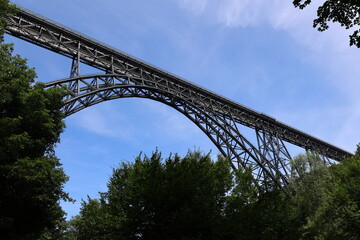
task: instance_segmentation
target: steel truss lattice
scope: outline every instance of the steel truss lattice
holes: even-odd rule
[[[268,138],[260,137],[261,130],[257,129],[258,141],[262,143],[257,147],[241,134],[239,130],[239,123],[235,121],[232,115],[222,113],[218,111],[219,107],[204,96],[200,95],[195,91],[180,89],[170,84],[166,81],[160,82],[155,82],[150,80],[118,74],[104,74],[102,75],[80,76],[57,81],[47,84],[47,87],[65,86],[68,90],[68,94],[66,98],[66,104],[63,110],[67,116],[77,112],[85,108],[101,102],[119,98],[134,97],[146,98],[161,102],[174,108],[186,116],[198,126],[211,140],[215,144],[222,154],[230,159],[234,168],[250,168],[257,181],[261,184],[267,179],[285,186],[288,182],[288,165],[291,158],[281,140],[264,132],[262,134]]]
[[[288,183],[291,157],[285,145],[289,143],[318,154],[327,162],[331,159],[338,161],[353,154],[280,122],[269,116],[255,111],[174,75],[83,35],[52,21],[20,7],[17,15],[7,17],[8,25],[6,29],[6,33],[70,58],[73,62],[70,73],[70,78],[49,83],[47,87],[60,86],[66,86],[69,92],[64,109],[65,115],[70,115],[90,106],[101,102],[124,97],[137,97],[146,98],[161,102],[174,108],[186,116],[198,126],[211,140],[218,148],[222,154],[230,159],[234,168],[250,167],[257,181],[261,183],[273,182],[285,187]],[[87,76],[80,76],[80,62],[100,70],[106,74]],[[245,136],[241,129],[245,127],[254,133],[254,139]],[[249,140],[254,140],[255,145]]]

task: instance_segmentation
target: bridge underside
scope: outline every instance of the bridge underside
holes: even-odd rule
[[[101,102],[120,98],[135,97],[151,99],[165,104],[175,109],[186,116],[204,132],[215,145],[223,155],[231,161],[233,168],[250,168],[256,181],[263,186],[269,186],[269,183],[276,183],[283,187],[287,185],[290,174],[294,174],[295,170],[290,167],[291,157],[283,141],[275,135],[270,134],[260,127],[254,128],[248,128],[253,132],[251,141],[240,132],[241,124],[234,120],[232,115],[222,113],[221,109],[215,104],[211,104],[208,100],[195,92],[191,92],[178,89],[167,82],[156,82],[146,79],[131,76],[124,74],[105,74],[74,77],[77,73],[75,72],[77,68],[73,67],[72,75],[73,77],[53,82],[47,84],[47,87],[65,87],[69,93],[66,97],[63,111],[68,116],[86,108]]]
[[[6,31],[9,34],[52,51],[73,59],[70,78],[49,83],[46,87],[65,86],[69,93],[65,100],[66,104],[63,110],[67,116],[77,112],[85,108],[101,102],[124,97],[137,97],[146,98],[161,102],[177,110],[186,116],[200,128],[211,140],[217,147],[223,155],[229,158],[234,168],[250,168],[255,178],[260,184],[267,185],[271,183],[286,186],[289,181],[289,174],[296,174],[290,165],[291,157],[285,146],[285,142],[316,153],[324,157],[324,161],[328,163],[328,159],[339,161],[352,154],[341,149],[278,121],[271,117],[248,108],[158,68],[85,36],[27,10],[20,8],[17,15],[7,17],[8,25]],[[107,74],[87,76],[80,76],[80,61]],[[252,136],[247,135],[251,132]]]

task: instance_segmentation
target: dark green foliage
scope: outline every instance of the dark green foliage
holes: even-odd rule
[[[228,161],[220,157],[216,162],[212,162],[209,156],[196,152],[192,152],[182,159],[176,155],[163,161],[159,153],[155,152],[150,158],[138,156],[134,163],[122,164],[120,168],[114,169],[113,174],[108,184],[108,191],[103,193],[100,201],[90,199],[84,203],[79,217],[73,220],[79,234],[79,239],[88,239],[90,235],[95,239],[101,239],[106,236],[110,239],[225,239],[226,233],[222,232],[224,224],[224,213],[226,205],[227,194],[231,189],[233,184],[230,165]],[[101,230],[109,230],[105,234],[95,229],[102,224]],[[94,223],[95,227],[88,227]]]
[[[257,187],[253,182],[253,178],[250,170],[237,171],[234,187],[227,200],[228,204],[225,217],[227,224],[225,231],[228,235],[226,239],[237,239],[241,240],[254,239],[262,239],[266,240],[271,239],[277,240],[286,239],[297,239],[293,236],[297,236],[296,229],[294,224],[295,222],[290,215],[290,206],[291,198],[281,190],[277,189],[273,189],[272,191],[264,191]]]
[[[360,160],[360,154],[356,154],[355,156],[347,159],[343,162],[330,168],[331,178],[326,181],[324,187],[327,194],[322,205],[318,208],[310,226],[310,230],[320,228],[320,230],[315,232],[325,239],[360,239]]]
[[[226,222],[226,230],[224,229],[227,235],[227,239],[253,239],[254,235],[254,231],[257,226],[253,220],[256,214],[254,212],[254,205],[258,200],[258,188],[253,183],[253,178],[250,170],[240,170],[234,173],[235,174],[234,185],[232,190],[227,199],[227,206],[225,210]]]
[[[54,146],[59,140],[59,136],[64,127],[63,116],[60,110],[63,105],[62,99],[65,93],[63,89],[44,89],[44,84],[34,82],[35,72],[27,66],[26,60],[12,54],[13,49],[12,45],[3,43],[4,16],[14,10],[13,6],[8,5],[8,1],[0,0],[0,138],[0,235],[2,239],[36,239],[43,232],[54,232],[62,224],[64,213],[59,204],[60,199],[71,200],[63,190],[63,186],[68,178],[64,173],[60,163],[54,154]]]
[[[360,0],[326,0],[323,5],[318,8],[317,13],[317,17],[313,23],[313,27],[318,29],[319,31],[323,31],[328,30],[329,26],[328,22],[337,22],[343,27],[347,29],[353,28],[357,28],[350,37],[350,45],[354,45],[360,48],[360,31],[359,27],[360,23]],[[311,3],[311,0],[294,0],[293,3],[295,7],[302,9]]]
[[[20,58],[20,56],[12,56],[12,45],[8,44],[0,44],[0,64],[1,68],[0,77],[0,93],[1,97],[0,102],[0,123],[1,127],[0,132],[0,156],[3,162],[11,163],[18,159],[25,157],[33,158],[41,156],[45,153],[51,153],[53,149],[54,144],[59,141],[59,136],[63,129],[64,125],[62,120],[63,116],[60,110],[63,104],[62,99],[64,95],[64,91],[60,89],[56,88],[44,90],[44,84],[38,83],[33,85],[36,75],[33,69],[29,69],[26,64],[26,60]]]
[[[56,225],[58,221],[62,220],[64,213],[61,209],[58,203],[59,199],[68,199],[67,195],[62,190],[62,186],[67,179],[58,161],[55,157],[43,157],[35,159],[24,158],[19,160],[12,164],[1,164],[0,169],[0,180],[1,184],[0,191],[1,195],[0,200],[0,228],[2,236],[8,236],[8,239],[24,239],[38,236],[44,229],[53,229]]]
[[[301,178],[293,182],[293,187],[295,188],[296,194],[292,201],[292,207],[291,212],[299,223],[299,239],[360,239],[360,155],[358,149],[357,154],[332,167],[327,167],[320,163],[321,160],[318,158],[319,163]],[[314,162],[314,154],[310,160],[310,162]]]
[[[298,171],[293,173],[290,186],[295,192],[291,197],[275,187],[271,187],[266,191],[255,184],[250,170],[246,169],[232,171],[229,162],[220,156],[214,163],[209,156],[196,152],[190,152],[184,159],[176,155],[163,160],[157,151],[150,158],[140,156],[132,163],[127,163],[114,170],[108,185],[108,191],[102,194],[99,200],[90,198],[82,203],[80,214],[68,222],[63,221],[64,213],[59,204],[59,200],[71,200],[63,190],[63,185],[68,179],[54,153],[54,148],[64,127],[63,116],[60,110],[63,105],[64,90],[55,88],[45,90],[42,83],[34,83],[35,71],[27,67],[25,59],[12,55],[12,45],[3,44],[4,16],[15,11],[13,6],[9,5],[7,0],[0,0],[0,239],[174,239],[188,240],[213,239],[265,239],[283,240],[296,239],[346,239],[355,240],[360,238],[360,146],[355,155],[332,167],[326,167],[318,156],[313,154],[300,155],[293,160],[293,167]],[[329,21],[338,22],[346,28],[359,26],[359,1],[336,1],[328,0],[318,9],[318,18],[313,22],[319,31],[327,30]],[[359,29],[350,38],[350,44],[360,47]],[[295,0],[293,5],[303,8],[312,2]]]
[[[106,204],[100,202],[99,200],[95,199],[88,198],[87,202],[83,201],[80,213],[80,215],[76,216],[69,221],[71,227],[73,227],[66,232],[68,233],[72,233],[73,236],[76,236],[76,239],[105,239],[103,240],[112,239],[117,239],[122,235],[113,234],[112,230],[117,227],[118,224],[121,219],[116,219],[110,215]]]
[[[181,159],[177,156],[167,159],[163,164],[160,154],[156,152],[149,158],[137,158],[134,164],[123,164],[121,168],[115,169],[108,186],[110,190],[102,196],[109,205],[117,218],[125,217],[117,231],[129,239],[138,239],[140,235],[142,239],[219,239],[222,233],[217,230],[222,220],[222,213],[225,206],[226,193],[231,189],[231,180],[230,167],[227,161],[221,158],[216,162],[212,162],[208,155],[202,155],[197,152],[188,154],[185,158]]]
[[[251,171],[247,169],[231,172],[229,164],[223,157],[213,163],[208,156],[201,155],[197,152],[188,154],[183,160],[177,156],[171,157],[163,161],[160,154],[156,152],[150,157],[138,157],[133,164],[122,164],[120,168],[115,169],[108,185],[108,191],[101,194],[101,200],[88,199],[83,205],[80,214],[71,221],[72,228],[71,233],[78,239],[231,239],[235,240],[258,239],[270,240],[329,239],[360,239],[360,152],[358,148],[356,155],[332,167],[327,167],[318,155],[309,153],[297,156],[292,163],[299,173],[293,175],[290,186],[295,192],[291,197],[281,190],[275,188],[265,192],[254,183]]]
[[[9,5],[9,0],[0,0],[0,42],[4,41],[3,40],[4,29],[6,25],[5,15],[6,16],[12,14],[16,11],[14,5],[10,4]]]

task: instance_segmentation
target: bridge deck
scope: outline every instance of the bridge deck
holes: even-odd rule
[[[329,158],[340,161],[347,156],[351,156],[352,154],[335,146],[278,121],[270,116],[264,114],[251,109],[179,77],[109,46],[79,33],[25,9],[19,8],[17,15],[8,17],[8,24],[6,33],[40,46],[70,58],[75,58],[79,56],[81,62],[107,72],[126,74],[133,76],[150,78],[156,81],[162,81],[165,79],[170,83],[175,85],[184,90],[190,89],[195,91],[204,97],[205,102],[214,103],[216,107],[215,111],[225,115],[230,114],[239,123],[248,127],[256,129],[260,128],[269,133],[285,141],[305,149],[317,152]]]

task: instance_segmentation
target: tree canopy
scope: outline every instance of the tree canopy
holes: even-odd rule
[[[326,31],[329,27],[329,22],[337,22],[343,27],[347,29],[351,29],[355,28],[354,32],[349,36],[350,40],[350,46],[354,45],[360,48],[360,1],[356,0],[327,0],[317,9],[317,18],[313,22],[313,27],[320,31]],[[311,4],[312,0],[293,0],[294,6],[302,9]]]
[[[0,138],[0,236],[4,239],[36,239],[45,231],[55,230],[59,222],[63,221],[64,213],[59,204],[60,199],[65,200],[71,200],[63,190],[63,185],[68,179],[54,153],[54,148],[64,127],[63,115],[60,110],[63,105],[64,90],[58,88],[44,89],[44,84],[35,82],[36,75],[34,69],[28,67],[25,59],[13,54],[13,45],[3,43],[3,36],[5,23],[4,18],[6,14],[10,14],[15,11],[13,6],[9,4],[7,0],[0,0]]]
[[[61,167],[60,161],[55,155],[54,148],[64,127],[62,108],[65,90],[58,88],[45,89],[44,84],[33,81],[36,77],[34,69],[28,67],[25,59],[13,54],[13,45],[3,43],[4,23],[4,16],[16,10],[5,0],[0,0],[0,233],[1,239],[166,239],[174,240],[231,239],[237,240],[256,239],[273,240],[326,239],[360,239],[360,145],[354,155],[333,166],[326,166],[318,155],[309,153],[297,156],[292,162],[293,168],[297,169],[299,174],[291,175],[290,186],[294,194],[290,196],[276,188],[265,189],[257,186],[249,169],[233,170],[228,160],[220,156],[216,160],[212,160],[209,155],[197,151],[189,153],[183,158],[175,154],[164,159],[158,151],[149,156],[139,155],[134,162],[122,164],[114,169],[107,186],[107,191],[100,193],[100,199],[89,198],[83,201],[80,213],[68,222],[64,221],[64,213],[60,206],[59,200],[71,201],[70,197],[64,192],[63,187],[68,178]],[[322,30],[327,29],[326,21],[333,20],[352,28],[359,23],[358,1],[329,1],[325,2],[318,12],[319,19],[313,23]],[[312,0],[295,0],[294,4],[301,8],[310,4]],[[359,46],[359,35],[355,30],[351,44]]]
[[[0,0],[0,42],[4,41],[3,40],[4,29],[6,25],[6,21],[5,17],[9,14],[13,14],[16,10],[14,5],[10,4],[9,5],[9,0]]]
[[[297,180],[294,185],[296,195],[292,201],[294,205],[293,213],[297,218],[301,219],[301,226],[300,231],[302,239],[360,239],[360,182],[360,156],[359,151],[360,147],[358,147],[358,152],[352,157],[350,157],[340,163],[327,168],[324,164],[319,164],[300,179]]]
[[[224,234],[221,230],[227,195],[233,184],[229,161],[221,157],[215,162],[211,161],[209,155],[203,155],[198,152],[191,152],[182,159],[176,155],[163,161],[160,154],[156,152],[150,157],[137,157],[134,163],[124,163],[118,168],[114,169],[108,185],[108,191],[101,194],[101,200],[88,199],[88,202],[84,202],[79,217],[75,218],[74,222],[79,234],[79,239],[87,239],[91,236],[100,236],[95,239],[103,239],[98,233],[111,239],[222,239]]]
[[[183,158],[176,155],[165,159],[156,151],[151,157],[143,156],[137,157],[134,163],[125,163],[114,169],[108,184],[108,190],[100,194],[100,199],[88,199],[82,203],[81,213],[70,221],[69,233],[76,239],[218,239],[250,239],[278,240],[321,239],[360,239],[360,187],[360,150],[356,155],[330,167],[326,166],[318,155],[309,153],[297,156],[292,163],[294,168],[301,169],[301,176],[295,174],[291,180],[291,187],[295,192],[291,196],[278,189],[266,191],[255,184],[250,170],[232,170],[228,161],[221,157],[213,161],[206,155],[193,151]]]

